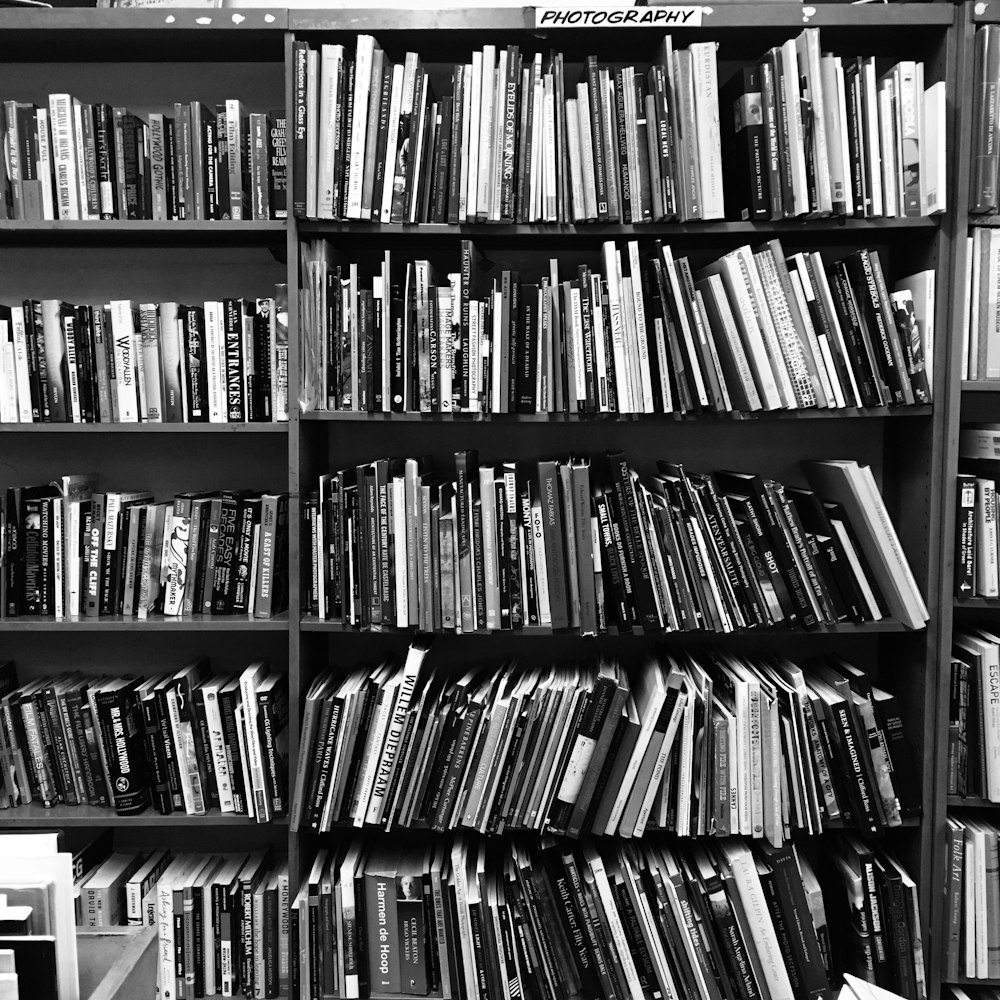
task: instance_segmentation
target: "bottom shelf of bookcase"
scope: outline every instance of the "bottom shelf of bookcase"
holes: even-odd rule
[[[1000,979],[996,978],[986,978],[982,979],[959,976],[955,978],[942,981],[944,985],[978,986],[991,987],[996,987],[1000,986]]]
[[[157,977],[156,932],[154,927],[115,927],[96,930],[78,930],[77,939],[80,991],[80,1000],[132,1000],[153,995]]]
[[[205,815],[189,815],[183,812],[162,815],[151,808],[137,815],[119,816],[113,810],[90,806],[60,805],[48,808],[36,803],[0,810],[0,827],[14,828],[109,827],[205,827],[220,826],[249,828],[257,826],[288,826],[288,818],[279,818],[268,824],[256,824],[244,815],[210,811]]]

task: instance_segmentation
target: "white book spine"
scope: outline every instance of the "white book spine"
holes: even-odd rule
[[[72,105],[72,98],[67,94],[50,94],[49,99],[49,111],[51,130],[53,162],[58,196],[59,219],[65,221],[80,220],[80,206]]]
[[[57,219],[58,215],[54,200],[52,182],[53,174],[50,137],[49,114],[47,108],[38,108],[36,113],[37,127],[38,157],[36,175],[41,180],[41,193],[42,215],[44,219]]]
[[[224,338],[222,329],[223,303],[215,301],[206,301],[204,305],[205,327],[205,359],[206,363],[209,412],[209,423],[227,423],[227,413],[225,407],[224,378]]]
[[[542,511],[540,501],[534,500],[531,506],[531,521],[535,560],[535,566],[540,568],[536,575],[536,582],[540,625],[551,625],[551,616],[547,574],[545,570],[546,564]]]
[[[472,66],[470,83],[470,121],[468,150],[468,158],[466,210],[466,221],[475,222],[479,208],[479,166],[481,143],[481,112],[484,69],[484,54],[480,51],[472,53]]]
[[[11,308],[14,354],[14,362],[18,409],[18,420],[22,423],[31,423],[33,419],[26,333],[23,306],[15,306]]]
[[[90,220],[96,218],[88,210],[88,194],[85,162],[86,158],[82,114],[83,116],[83,107],[80,101],[74,98],[72,102],[73,132],[75,147],[76,182],[77,186],[79,203],[79,219],[84,220]]]
[[[492,176],[496,77],[496,45],[486,43],[483,47],[480,87],[478,147],[479,151],[477,175],[476,214],[479,219],[487,219],[491,203],[490,181]]]
[[[250,675],[245,670],[240,678],[240,683],[247,757],[247,766],[251,780],[252,795],[254,802],[254,812],[258,822],[268,822],[272,815],[272,803],[268,794],[257,715],[257,674]]]
[[[637,240],[628,242],[629,267],[631,280],[630,284],[635,322],[635,328],[642,403],[641,412],[653,413],[653,398],[648,340],[641,275],[641,265]]]
[[[702,220],[723,219],[724,212],[718,84],[716,57],[717,42],[696,42],[689,46],[692,58],[692,71],[695,89],[695,111],[702,196]],[[802,166],[804,183],[804,159]]]
[[[368,121],[369,93],[372,82],[372,65],[374,53],[374,38],[366,33],[358,36],[355,62],[354,87],[350,167],[348,181],[346,218],[362,219],[362,198],[366,153],[365,144]]]
[[[402,112],[403,84],[405,68],[402,64],[395,64],[392,71],[390,95],[390,100],[383,186],[381,194],[379,211],[375,214],[374,207],[375,198],[373,194],[373,213],[376,221],[388,222],[390,218],[393,192],[394,165],[396,161],[400,118]]]
[[[339,69],[343,56],[343,47],[339,45],[321,45],[318,88],[319,101],[317,129],[318,163],[316,217],[322,219],[334,219],[336,211],[334,196],[335,147],[338,126],[338,117],[341,112],[338,97],[346,105],[343,95],[337,93]],[[227,112],[227,128],[230,126]]]
[[[792,989],[756,868],[756,864],[748,849],[743,846],[728,842],[723,849],[733,874],[735,883],[746,915],[751,937],[756,950],[771,1000],[793,1000]]]
[[[131,303],[127,300],[112,300],[111,305],[113,346],[115,365],[115,383],[118,405],[118,421],[124,423],[139,423],[139,405],[136,381],[136,366],[134,356],[135,337],[134,320]]]

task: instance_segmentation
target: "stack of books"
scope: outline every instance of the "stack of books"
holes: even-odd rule
[[[997,483],[1000,478],[1000,424],[963,425],[959,439],[959,472],[956,483],[955,594],[957,598],[995,598],[1000,596],[1000,552],[998,548]]]
[[[944,930],[946,935],[944,944],[945,978],[950,981],[962,979],[1000,979],[1000,957],[995,946],[1000,930],[1000,852],[997,847],[1000,830],[995,823],[984,817],[956,814],[948,816],[946,840],[947,846],[947,905]]]
[[[803,462],[812,490],[787,486],[763,476],[727,471],[706,475],[687,473],[681,465],[659,461],[655,477],[639,477],[622,452],[609,453],[592,467],[590,459],[480,465],[476,451],[456,452],[454,472],[443,477],[419,459],[384,459],[320,477],[319,488],[303,501],[313,569],[304,598],[304,610],[326,620],[371,630],[417,627],[424,632],[506,630],[538,625],[590,635],[610,629],[664,631],[706,630],[720,632],[777,625],[796,628],[894,618],[909,628],[923,628],[929,615],[870,468],[849,460]]]
[[[99,492],[95,475],[70,475],[50,484],[6,489],[0,497],[0,548],[4,570],[0,580],[0,616],[42,615],[57,618],[115,616],[147,618],[152,614],[175,616],[198,613],[269,618],[288,609],[288,494],[241,490],[178,493],[171,501],[157,501],[151,491]]]
[[[67,93],[50,94],[44,107],[11,99],[3,102],[3,164],[0,170],[2,217],[17,220],[262,220],[287,218],[284,110],[250,114],[239,99],[228,99],[212,108],[198,101],[174,103],[170,112],[153,111],[142,117],[123,106],[83,103]]]
[[[1000,639],[988,625],[981,628],[957,630],[953,638],[950,681],[948,764],[948,793],[1000,802],[1000,707],[993,695],[1000,678]]]
[[[293,997],[362,997],[397,993],[451,997],[496,996],[611,997],[622,996],[821,996],[829,989],[830,941],[827,916],[848,918],[839,896],[825,900],[812,865],[789,844],[779,848],[734,837],[699,847],[680,848],[643,842],[557,840],[488,842],[459,836],[421,848],[366,845],[359,840],[320,851],[291,906],[291,977]],[[848,838],[832,849],[832,863],[848,881],[866,876],[860,900],[863,912],[887,918],[872,935],[883,949],[873,968],[877,983],[913,1000],[927,997],[915,885],[889,853]],[[850,970],[860,973],[861,954]],[[320,945],[336,939],[335,949]]]
[[[154,919],[147,921],[157,927],[158,997],[200,997],[216,995],[273,998],[289,996],[290,977],[289,898],[289,871],[287,862],[277,863],[268,848],[248,854],[210,855],[178,852],[147,893],[155,903]]]
[[[532,281],[515,268],[485,265],[471,241],[462,240],[459,270],[442,276],[426,259],[397,264],[388,250],[368,282],[357,262],[340,263],[336,247],[322,240],[302,248],[303,395],[308,408],[362,412],[628,414],[790,410],[930,403],[934,341],[934,273],[926,271],[899,278],[890,293],[878,251],[862,249],[829,263],[817,252],[787,255],[777,238],[753,250],[746,245],[701,268],[657,241],[649,254],[634,240],[621,247],[605,241],[597,269],[581,264],[573,276],[560,275],[559,260],[550,258],[548,274]]]
[[[128,300],[116,300],[102,306],[76,305],[58,300],[25,300],[21,306],[0,306],[0,423],[272,422],[288,420],[288,324],[287,285],[276,285],[274,296],[254,299],[232,298],[189,305],[172,302],[134,304]]]
[[[36,801],[44,807],[85,805],[113,808],[119,816],[137,815],[152,805],[163,815],[180,812],[199,817],[213,808],[264,823],[288,814],[287,768],[289,703],[287,675],[258,660],[238,673],[212,675],[205,657],[177,671],[149,677],[86,677],[75,671],[18,684],[13,661],[0,665],[0,694],[4,723],[0,739],[0,755],[5,767],[0,782],[0,809],[13,809]]]
[[[512,662],[499,668],[478,664],[464,673],[441,672],[425,667],[426,645],[413,645],[403,664],[386,659],[375,672],[326,670],[313,681],[306,696],[291,818],[291,828],[327,832],[344,825],[470,830],[491,834],[528,830],[579,836],[584,833],[638,837],[655,828],[686,836],[743,834],[781,847],[795,828],[810,833],[852,826],[873,835],[919,814],[919,785],[894,696],[873,686],[866,673],[837,658],[800,667],[786,658],[744,657],[719,651],[687,655],[661,651],[626,669],[615,659],[534,667]]]
[[[721,104],[715,42],[695,42],[676,51],[668,35],[648,66],[602,64],[595,56],[586,57],[579,79],[567,80],[562,53],[523,55],[518,47],[488,44],[455,67],[440,96],[416,51],[394,65],[371,35],[359,35],[353,52],[338,43],[314,49],[301,40],[294,46],[293,153],[305,167],[293,180],[293,210],[298,217],[405,223],[655,222],[664,220],[765,219],[849,215],[867,218],[920,216],[945,211],[944,82],[925,87],[923,62],[902,61],[877,77],[874,56],[849,60],[822,53],[818,28],[807,28],[801,35],[769,50],[759,63],[742,68],[722,89]]]

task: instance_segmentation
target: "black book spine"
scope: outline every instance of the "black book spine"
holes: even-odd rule
[[[218,531],[211,608],[213,614],[223,615],[231,613],[237,562],[237,549],[241,510],[243,504],[240,498],[232,493],[223,492],[222,496],[221,509],[221,517]]]
[[[307,42],[300,40],[293,42],[293,120],[291,176],[292,180],[292,209],[295,217],[304,218],[306,213],[307,157],[306,152],[308,123],[307,74],[307,58],[309,47]]]
[[[131,689],[120,689],[115,691],[96,693],[95,698],[110,783],[113,792],[115,812],[121,816],[135,815],[142,812],[151,803],[146,776],[146,762],[143,750],[144,732]]]
[[[177,754],[170,723],[166,697],[166,687],[161,687],[153,693],[156,701],[156,714],[159,721],[160,731],[159,738],[163,759],[167,785],[172,803],[173,810],[184,810],[184,805]]]
[[[147,758],[150,768],[150,780],[153,806],[164,816],[173,812],[173,804],[168,779],[164,749],[161,739],[161,726],[155,697],[147,697],[139,701],[146,740]]]

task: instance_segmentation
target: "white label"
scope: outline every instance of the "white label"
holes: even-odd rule
[[[535,28],[611,27],[618,28],[683,27],[700,27],[702,23],[703,8],[678,6],[633,8],[613,7],[578,7],[540,6],[535,8]]]

